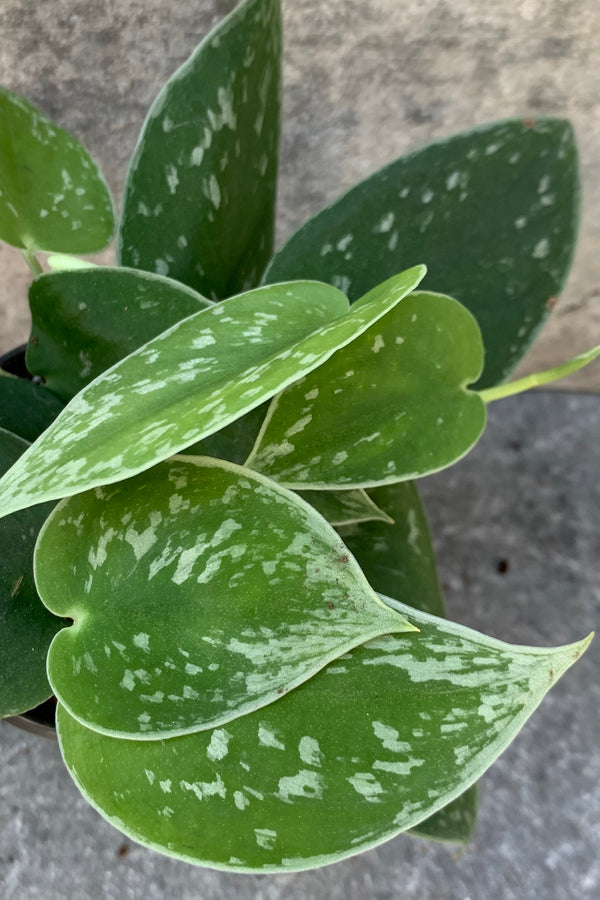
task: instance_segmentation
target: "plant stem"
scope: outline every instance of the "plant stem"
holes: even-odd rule
[[[29,249],[23,249],[22,254],[35,278],[39,275],[43,274],[44,270],[41,264],[33,251]]]
[[[487,403],[523,392],[535,387],[550,383],[577,371],[585,366],[600,355],[600,345],[584,353],[579,355],[568,361],[551,369],[529,375],[515,381],[479,391],[480,397]]]

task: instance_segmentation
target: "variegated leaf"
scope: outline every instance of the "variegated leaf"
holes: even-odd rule
[[[306,491],[298,492],[301,497],[310,504],[331,524],[336,527],[345,526],[355,523],[360,523],[370,521],[380,521],[389,523],[393,520],[381,509],[374,502],[363,489],[346,491]]]
[[[277,702],[218,729],[164,741],[134,742],[104,736],[81,725],[60,706],[58,714],[58,733],[66,765],[86,798],[115,826],[143,844],[188,861],[219,868],[260,872],[289,871],[321,866],[365,850],[421,822],[469,787],[507,746],[552,685],[585,649],[589,640],[554,650],[511,646],[446,621],[394,604],[420,626],[418,635],[384,636],[356,649]]]
[[[157,738],[193,732],[223,723],[273,702],[349,649],[379,634],[415,630],[409,622],[379,600],[335,531],[306,502],[264,478],[232,464],[206,458],[178,457],[122,484],[77,496],[61,503],[43,528],[35,553],[36,584],[48,609],[75,622],[54,638],[48,657],[48,674],[56,695],[75,717],[97,730],[125,737]]]
[[[417,258],[428,265],[427,289],[452,295],[470,309],[481,327],[486,353],[485,370],[478,387],[488,387],[505,379],[530,345],[562,289],[571,264],[579,220],[579,188],[576,145],[570,123],[556,118],[499,121],[441,140],[393,162],[359,184],[302,226],[275,256],[264,278],[267,283],[300,277],[321,279],[342,288],[352,302],[368,289]]]
[[[45,274],[33,281],[29,292],[32,326],[26,357],[29,371],[44,378],[46,386],[67,401],[101,373],[173,325],[212,304],[194,291],[170,279],[131,269],[95,266],[84,269]]]
[[[261,432],[246,464],[295,489],[325,489],[336,486],[349,488],[367,487],[419,477],[446,467],[467,453],[481,435],[486,421],[485,404],[477,393],[466,389],[481,373],[483,354],[480,332],[473,316],[452,298],[418,291],[328,360],[326,364],[289,387],[272,401]]]
[[[108,188],[98,168],[85,149],[75,138],[52,122],[22,97],[0,87],[0,238],[8,243],[26,250],[47,250],[89,253],[101,250],[110,240],[114,226],[113,204]]]
[[[119,242],[121,263],[174,277],[216,300],[256,286],[272,253],[279,138],[281,29],[279,0],[244,0],[206,39],[164,87],[151,109],[132,160],[125,191]]]
[[[33,574],[33,548],[40,528],[52,507],[47,504],[32,510],[24,510],[9,517],[0,524],[0,717],[16,715],[35,707],[49,697],[52,693],[46,674],[46,656],[51,640],[64,623],[43,606],[36,591]],[[27,448],[27,441],[0,427],[0,473],[4,472]]]
[[[328,359],[336,350],[355,339],[389,311],[420,282],[426,270],[418,265],[381,286],[348,311],[347,299],[335,288],[317,283],[301,282],[263,287],[212,306],[180,322],[101,375],[76,396],[47,431],[0,481],[0,515],[46,500],[55,499],[132,476],[223,428]]]

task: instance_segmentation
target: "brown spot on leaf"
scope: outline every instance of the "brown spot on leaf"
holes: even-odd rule
[[[531,128],[535,126],[536,122],[537,121],[533,118],[525,118],[520,121],[524,129],[525,128]]]
[[[551,311],[555,308],[558,303],[560,298],[558,297],[552,297],[547,300],[546,304],[546,308]]]

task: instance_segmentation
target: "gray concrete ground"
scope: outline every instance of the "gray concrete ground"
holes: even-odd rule
[[[558,683],[508,750],[482,780],[480,820],[474,841],[460,858],[449,848],[402,836],[367,853],[323,870],[289,875],[249,876],[222,874],[166,859],[123,838],[82,801],[60,761],[57,745],[0,723],[0,896],[5,900],[293,900],[594,900],[600,896],[600,645],[597,638],[584,658]],[[451,469],[421,482],[434,533],[449,612],[454,619],[514,643],[553,644],[572,641],[588,633],[600,621],[600,493],[597,440],[600,429],[600,397],[538,393],[493,404],[487,434],[469,457]]]
[[[434,139],[486,121],[509,116],[560,115],[572,119],[579,139],[584,186],[584,209],[580,245],[571,280],[550,324],[524,365],[527,370],[548,366],[600,341],[600,96],[597,90],[600,72],[597,38],[600,28],[600,5],[594,0],[502,0],[494,4],[466,0],[283,0],[286,42],[285,83],[285,115],[280,198],[280,239],[346,188],[400,154]],[[234,6],[234,0],[96,0],[49,0],[37,5],[25,0],[2,0],[0,7],[0,83],[21,92],[82,139],[98,159],[116,195],[120,197],[126,166],[148,107],[163,82],[188,55],[213,23]],[[0,351],[28,337],[26,292],[29,275],[18,254],[0,248]],[[600,389],[599,367],[574,376],[570,384]]]

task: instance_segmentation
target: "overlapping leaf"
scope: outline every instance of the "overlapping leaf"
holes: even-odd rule
[[[393,604],[420,626],[420,634],[382,637],[356,649],[277,702],[215,730],[163,741],[135,742],[106,737],[81,725],[60,706],[58,714],[59,737],[66,765],[85,796],[112,824],[142,843],[191,862],[240,871],[289,871],[325,865],[373,846],[416,824],[448,803],[473,783],[505,748],[551,686],[584,650],[588,641],[551,650],[510,646],[432,616]]]
[[[457,302],[442,295],[416,292],[350,344],[336,353],[322,367],[295,383],[273,400],[248,465],[293,488],[323,489],[334,486],[363,487],[391,483],[428,474],[453,463],[466,453],[480,437],[485,425],[485,404],[476,393],[465,388],[480,375],[483,357],[480,334],[473,316]]]
[[[272,252],[279,137],[281,28],[279,0],[244,0],[206,39],[166,85],[152,106],[131,164],[125,193],[120,236],[120,260],[124,264],[167,275],[190,285],[211,298],[223,298],[257,285]]]
[[[101,373],[179,321],[212,304],[191,289],[170,279],[135,270],[95,266],[83,270],[52,273],[41,276],[32,283],[29,294],[32,322],[32,329],[27,351],[27,364],[29,371],[43,377],[48,388],[68,400]]]
[[[78,719],[96,729],[122,736],[148,738],[184,734],[224,723],[276,700],[352,647],[382,633],[414,630],[407,620],[381,603],[335,531],[309,506],[292,493],[240,467],[212,459],[179,457],[120,485],[83,494],[62,503],[46,523],[36,547],[35,570],[37,587],[48,609],[75,622],[54,639],[48,657],[48,674],[57,697]]]
[[[101,250],[110,240],[114,226],[113,206],[107,185],[97,167],[83,146],[72,136],[45,117],[25,99],[4,89],[0,89],[0,237],[8,243],[26,250],[47,250],[89,253]]]
[[[308,282],[268,286],[230,299],[185,319],[101,375],[74,398],[48,430],[0,481],[0,514],[129,477],[216,432],[327,360],[336,350],[355,339],[388,312],[421,281],[425,268],[417,266],[382,285],[349,312],[346,298],[334,287]]]
[[[443,598],[439,586],[435,561],[427,519],[416,485],[409,481],[375,489],[369,492],[371,499],[394,521],[390,524],[374,521],[354,524],[338,529],[345,543],[354,555],[372,587],[381,593],[398,597],[411,607],[430,614],[445,617]],[[425,819],[413,830],[414,835],[447,842],[466,842],[470,838],[477,816],[477,788],[473,786],[432,816]],[[330,492],[317,492],[326,495]]]
[[[501,121],[435,143],[396,161],[359,184],[304,225],[275,256],[264,279],[269,282],[309,276],[338,285],[353,301],[378,282],[407,265],[415,257],[428,264],[427,289],[452,294],[474,313],[482,330],[487,363],[479,387],[486,387],[503,380],[522,357],[561,290],[571,263],[578,222],[579,192],[576,149],[570,123],[558,119]]]
[[[32,561],[34,544],[40,528],[51,509],[51,505],[46,504],[35,509],[22,511],[7,518],[0,529],[0,717],[16,715],[34,707],[49,697],[52,693],[46,674],[46,656],[51,640],[63,624],[42,605],[35,587]],[[4,472],[26,449],[28,442],[0,427],[0,473]]]
[[[10,431],[29,442],[34,441],[51,423],[58,416],[65,404],[50,391],[43,386],[24,379],[3,375],[0,371],[0,428]]]

